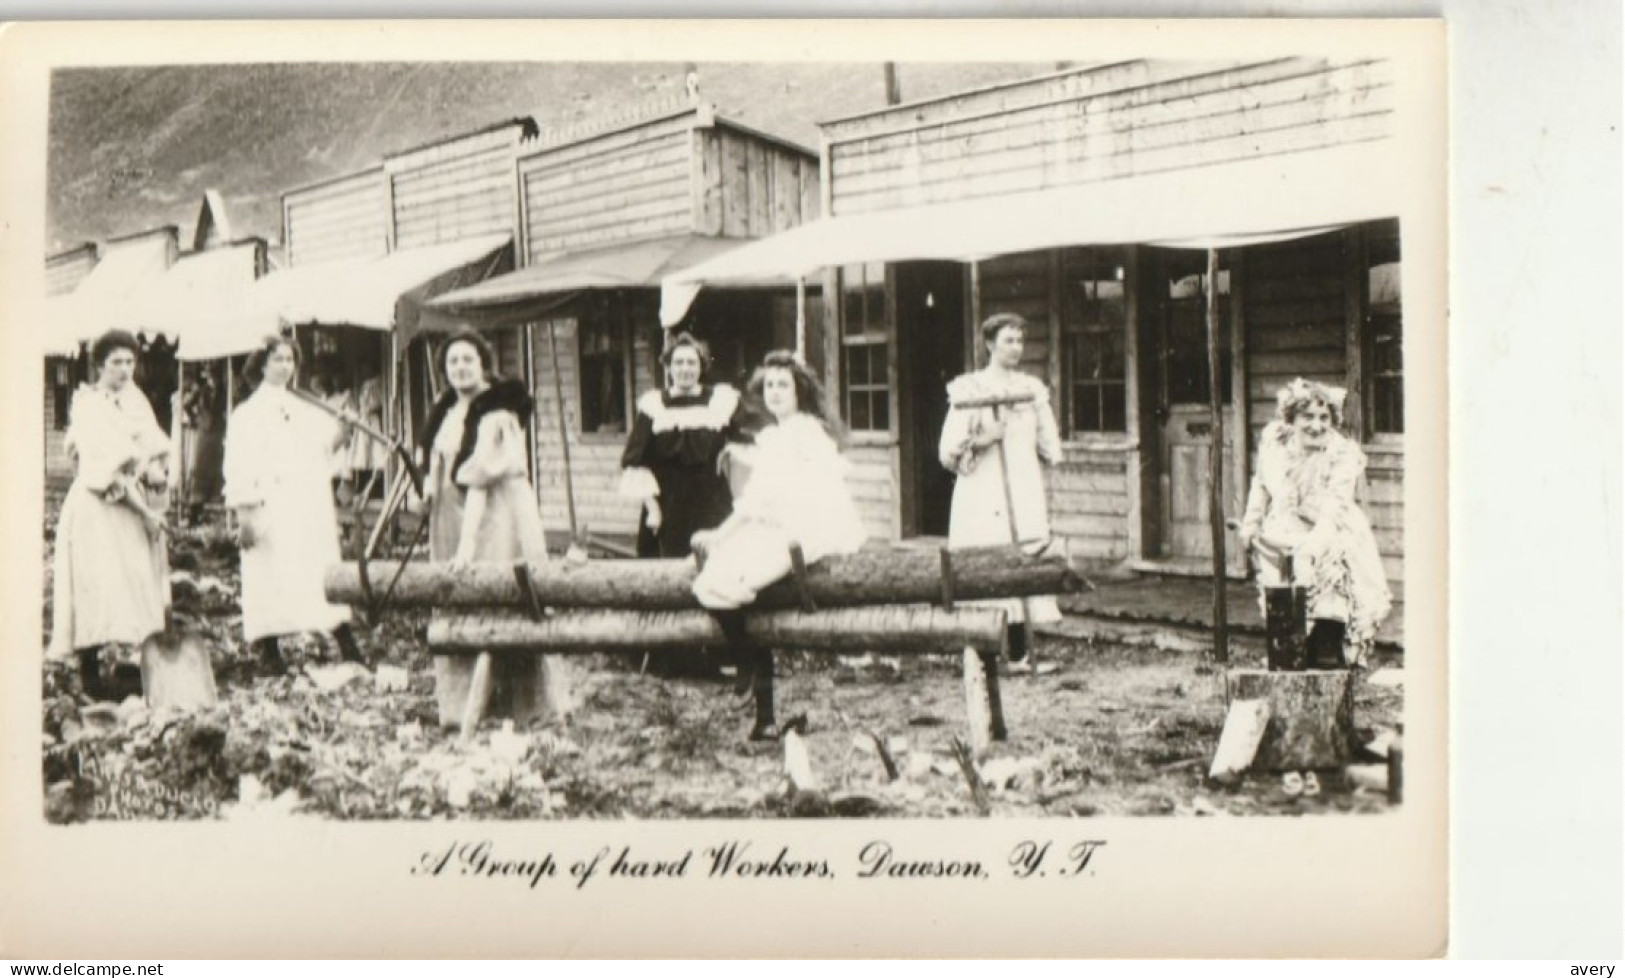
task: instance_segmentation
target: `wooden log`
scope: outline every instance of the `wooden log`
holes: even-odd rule
[[[987,680],[980,657],[974,648],[965,648],[962,653],[963,681],[967,715],[968,745],[971,758],[978,762],[986,759],[992,740],[992,719]]]
[[[711,615],[703,611],[653,612],[582,610],[556,614],[537,622],[520,613],[492,612],[438,616],[428,625],[428,644],[436,654],[471,654],[483,651],[521,650],[566,653],[607,652],[726,644],[724,634]],[[755,642],[767,648],[819,650],[851,654],[882,650],[888,653],[935,654],[957,652],[969,645],[981,649],[1003,650],[1006,612],[995,608],[964,608],[951,612],[929,606],[912,605],[800,612],[747,612],[745,619],[746,634]]]
[[[645,611],[688,610],[698,607],[690,589],[696,569],[689,560],[606,560],[575,564],[555,560],[528,564],[527,577],[539,601],[554,607],[635,609]],[[808,594],[820,608],[936,602],[942,597],[942,558],[929,551],[886,551],[829,557],[808,567],[804,579]],[[1029,556],[1014,545],[956,550],[952,559],[955,601],[1076,592],[1085,589],[1085,581],[1059,555]],[[391,601],[405,607],[457,608],[524,607],[525,600],[510,564],[479,564],[461,568],[416,561],[403,568]],[[364,599],[355,564],[346,563],[329,568],[325,582],[329,601],[357,604]],[[762,591],[755,606],[766,611],[801,607],[801,594],[794,581],[783,580]],[[369,569],[372,579],[392,579],[398,566],[393,562],[374,562]]]
[[[1255,770],[1292,771],[1343,767],[1350,760],[1355,742],[1353,715],[1354,674],[1343,670],[1312,670],[1300,672],[1270,672],[1259,670],[1234,670],[1226,677],[1229,701],[1266,701],[1270,713],[1252,765]]]

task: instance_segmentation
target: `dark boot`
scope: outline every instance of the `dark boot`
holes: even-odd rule
[[[1026,658],[1028,649],[1027,642],[1027,633],[1026,623],[1016,623],[1007,626],[1007,638],[1009,659],[1013,662],[1021,662]]]
[[[749,736],[750,741],[767,741],[779,739],[775,716],[774,667],[773,654],[769,649],[752,648],[747,657],[751,662],[751,688],[755,709],[755,720]]]
[[[267,636],[256,640],[250,645],[261,676],[278,677],[286,675],[287,667],[281,652],[278,640],[275,636]]]
[[[333,635],[340,649],[341,661],[366,664],[366,660],[360,649],[353,631],[348,623],[340,625],[333,630]]]
[[[1008,734],[1002,707],[1002,699],[999,681],[999,667],[997,654],[992,652],[977,652],[986,680],[991,721],[991,734],[993,741],[1008,741]]]
[[[1321,670],[1337,670],[1346,668],[1343,649],[1346,632],[1346,624],[1341,621],[1326,619],[1314,619],[1307,640],[1307,654],[1310,668]]]
[[[101,645],[76,651],[82,694],[89,699],[98,700],[103,699],[104,687],[101,676],[100,661]]]

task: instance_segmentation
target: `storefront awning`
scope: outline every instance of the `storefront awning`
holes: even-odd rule
[[[856,263],[925,260],[976,261],[1000,255],[1068,246],[1142,243],[1176,247],[1229,247],[1315,234],[1350,224],[1398,215],[1403,164],[1390,141],[1376,141],[1239,162],[1104,180],[1086,184],[856,215],[825,217],[666,277],[662,285],[661,322],[670,327],[681,320],[702,287],[791,281],[812,276],[823,268]]]
[[[415,331],[419,309],[429,298],[482,279],[511,265],[510,236],[503,234],[402,251],[375,258],[333,262],[274,272],[251,284],[234,308],[221,316],[210,329],[189,332],[179,354],[184,360],[199,360],[243,353],[257,345],[265,336],[294,325],[346,325],[378,330]]]
[[[687,234],[665,238],[628,242],[586,250],[567,251],[548,255],[524,268],[439,296],[428,304],[441,313],[474,315],[480,318],[520,318],[538,299],[590,289],[655,288],[667,277],[735,250],[747,242],[696,234]]]
[[[72,292],[47,299],[42,307],[47,318],[47,347],[51,352],[70,353],[110,329],[141,330],[143,325],[137,315],[137,297],[166,275],[171,265],[172,239],[165,235],[153,234],[107,246],[101,259]]]

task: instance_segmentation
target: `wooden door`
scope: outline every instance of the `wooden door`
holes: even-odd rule
[[[902,377],[901,396],[907,399],[902,437],[911,443],[911,450],[904,455],[911,470],[905,483],[912,495],[910,530],[920,536],[947,536],[955,478],[939,462],[937,449],[947,414],[946,384],[966,370],[964,287],[964,266],[954,262],[911,262],[896,266],[896,309]]]
[[[1198,264],[1183,255],[1164,259],[1162,267],[1167,289],[1160,294],[1159,413],[1162,449],[1160,458],[1161,558],[1174,562],[1198,565],[1213,559],[1210,493],[1213,440],[1204,293]],[[1243,501],[1234,480],[1234,448],[1238,444],[1237,419],[1231,390],[1230,323],[1228,273],[1220,272],[1220,337],[1221,421],[1224,432],[1221,493],[1225,518],[1240,518]],[[1226,562],[1233,568],[1240,565],[1235,532],[1226,530]]]

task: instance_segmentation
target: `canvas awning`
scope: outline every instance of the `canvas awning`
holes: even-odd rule
[[[213,328],[188,337],[179,354],[183,360],[202,360],[251,351],[265,336],[294,325],[346,325],[378,330],[397,329],[408,335],[415,330],[420,306],[433,296],[484,278],[511,263],[510,236],[502,234],[396,252],[384,256],[306,266],[274,272],[254,282],[242,295],[234,310],[215,321]]]
[[[698,234],[687,234],[657,239],[625,242],[596,248],[548,254],[527,267],[437,297],[428,304],[439,313],[472,315],[484,320],[521,320],[534,309],[538,299],[586,290],[659,287],[665,278],[732,251],[745,244],[744,240],[721,238]]]
[[[107,246],[101,259],[72,292],[48,298],[42,308],[46,318],[47,348],[52,352],[68,353],[110,329],[140,330],[143,326],[139,318],[136,297],[166,275],[171,265],[173,238],[162,234],[151,234]]]
[[[881,212],[822,218],[666,277],[662,285],[661,322],[669,327],[680,321],[703,286],[784,282],[812,276],[822,268],[856,263],[922,260],[976,261],[999,255],[1068,246],[1143,243],[1174,247],[1230,247],[1315,234],[1350,224],[1398,215],[1403,162],[1388,141],[1375,141],[1225,164],[1154,173],[1052,189],[985,197]]]

